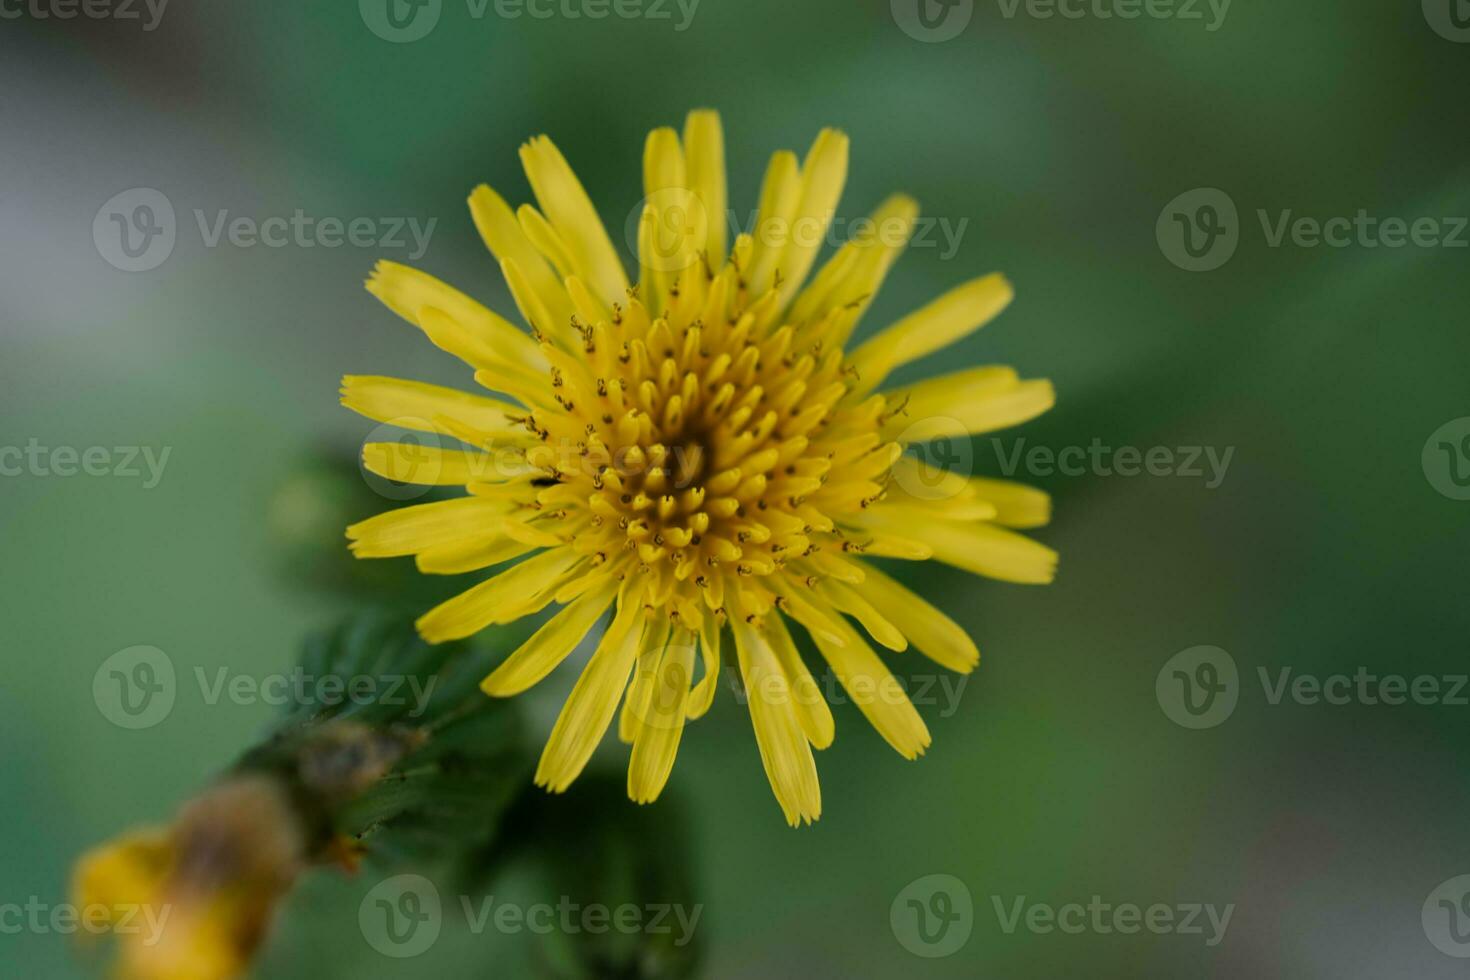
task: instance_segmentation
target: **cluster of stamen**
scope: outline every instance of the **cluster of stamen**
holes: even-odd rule
[[[536,408],[521,421],[541,442],[526,453],[544,485],[537,498],[545,516],[561,515],[559,532],[596,567],[613,563],[620,578],[636,570],[650,576],[648,603],[668,606],[671,619],[698,620],[706,610],[723,616],[730,588],[741,587],[744,604],[758,609],[783,603],[777,573],[814,585],[817,574],[807,561],[824,551],[861,550],[835,523],[832,515],[867,506],[882,495],[891,459],[879,452],[878,428],[887,413],[880,395],[852,404],[844,402],[854,380],[836,343],[823,347],[831,317],[814,324],[761,325],[761,309],[772,301],[745,306],[737,267],[687,278],[652,313],[635,291],[604,320],[572,323],[575,352],[541,338],[551,368],[553,405]]]

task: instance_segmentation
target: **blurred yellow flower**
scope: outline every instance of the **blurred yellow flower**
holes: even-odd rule
[[[229,980],[244,973],[264,935],[275,906],[303,866],[303,843],[294,812],[277,783],[257,777],[244,777],[224,783],[188,805],[172,828],[138,830],[86,853],[74,868],[72,890],[75,904],[82,909],[105,909],[118,950],[112,976],[117,980]]]
[[[423,573],[456,574],[518,562],[421,617],[418,629],[431,642],[452,640],[562,604],[562,608],[483,682],[491,696],[515,696],[549,675],[611,609],[613,616],[550,734],[536,782],[560,793],[580,774],[623,703],[618,732],[632,747],[627,784],[632,800],[652,802],[668,780],[685,722],[705,714],[715,695],[723,629],[728,622],[763,765],[789,823],[811,822],[822,810],[813,754],[833,741],[833,716],[797,650],[787,622],[803,626],[849,695],[884,738],[906,759],[923,754],[931,735],[900,685],[848,618],[891,651],[913,644],[942,666],[966,673],[979,661],[973,640],[950,618],[862,558],[937,559],[981,575],[1021,583],[1047,583],[1055,575],[1056,553],[1013,531],[1046,523],[1049,499],[1028,487],[938,469],[904,452],[906,446],[985,433],[1024,422],[1053,406],[1053,386],[992,365],[878,392],[894,370],[955,342],[994,318],[1012,299],[1011,285],[999,274],[968,281],[848,351],[848,339],[915,229],[917,204],[895,195],[809,280],[846,180],[849,139],[837,130],[822,131],[805,157],[775,153],[764,179],[756,227],[729,246],[723,132],[715,112],[696,111],[683,131],[656,129],[645,143],[643,207],[637,216],[638,283],[633,285],[591,201],[558,149],[543,136],[522,146],[521,159],[540,206],[513,209],[484,185],[470,196],[471,213],[531,330],[529,334],[428,274],[383,261],[367,284],[372,294],[474,369],[477,382],[511,401],[390,378],[349,376],[343,382],[343,404],[374,420],[457,438],[467,449],[372,442],[363,449],[366,468],[390,480],[467,488],[468,497],[395,510],[348,528],[352,551],[364,558],[414,555]]]

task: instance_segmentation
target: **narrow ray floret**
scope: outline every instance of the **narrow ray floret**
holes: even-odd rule
[[[811,822],[821,811],[813,751],[831,744],[835,723],[789,627],[800,626],[869,721],[904,758],[917,758],[931,742],[927,727],[868,640],[898,652],[912,644],[946,669],[968,672],[979,653],[964,629],[867,559],[935,559],[994,579],[1041,585],[1055,575],[1056,553],[1016,532],[1049,520],[1047,495],[1023,485],[938,469],[905,452],[910,445],[987,433],[1027,421],[1053,406],[1053,386],[998,366],[973,368],[897,388],[884,388],[892,371],[961,339],[1002,312],[1013,294],[1000,274],[968,281],[849,350],[849,340],[907,241],[919,212],[912,199],[895,195],[871,215],[884,234],[855,237],[810,275],[843,188],[849,155],[845,135],[824,130],[804,159],[779,151],[766,171],[755,229],[729,242],[722,128],[715,112],[696,111],[680,133],[656,129],[645,143],[638,279],[633,283],[585,191],[556,147],[543,136],[522,146],[521,157],[537,203],[515,209],[484,185],[469,197],[473,222],[498,261],[527,331],[424,272],[382,261],[367,283],[371,293],[469,366],[492,397],[391,378],[350,376],[343,381],[343,404],[374,420],[455,438],[465,449],[377,443],[364,446],[364,465],[386,479],[465,488],[468,496],[388,512],[347,529],[358,557],[412,556],[425,574],[503,569],[421,617],[418,630],[435,643],[558,608],[482,685],[493,697],[515,696],[545,678],[601,623],[600,638],[551,732],[535,779],[557,793],[576,780],[614,720],[631,750],[627,790],[638,803],[655,800],[668,780],[686,722],[703,716],[716,694],[723,642],[732,640],[763,766],[789,823]]]

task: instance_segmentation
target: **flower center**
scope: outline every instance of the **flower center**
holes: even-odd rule
[[[798,579],[810,578],[809,559],[824,549],[860,551],[864,543],[847,538],[839,522],[881,496],[893,455],[879,451],[884,398],[875,394],[857,402],[844,401],[855,383],[827,322],[844,311],[777,327],[760,323],[776,296],[750,304],[742,293],[738,270],[731,265],[718,275],[686,277],[654,313],[635,299],[590,327],[574,324],[580,352],[541,343],[551,367],[554,404],[535,409],[527,424],[545,445],[528,451],[533,467],[554,473],[556,484],[537,495],[541,506],[581,519],[568,526],[571,545],[598,566],[609,564],[620,575],[651,575],[648,594],[654,604],[672,603],[681,617],[696,622],[704,609],[720,613],[735,576],[767,579],[792,562]],[[781,583],[773,579],[741,596],[763,609]]]

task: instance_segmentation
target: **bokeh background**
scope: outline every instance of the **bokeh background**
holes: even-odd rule
[[[1004,269],[1019,289],[1015,306],[937,365],[1004,362],[1056,382],[1059,406],[1000,445],[1233,448],[1226,477],[1025,474],[1054,495],[1056,522],[1038,535],[1064,556],[1056,585],[1038,589],[981,581],[939,566],[905,572],[976,635],[984,658],[956,701],[924,707],[935,745],[918,764],[894,756],[850,705],[837,708],[838,741],[819,757],[825,815],[812,829],[788,830],[770,796],[745,714],[729,695],[687,734],[671,784],[687,816],[710,977],[1461,976],[1465,965],[1435,948],[1420,918],[1430,892],[1470,868],[1465,705],[1271,704],[1257,673],[1451,675],[1467,672],[1469,503],[1442,492],[1451,458],[1422,452],[1436,429],[1470,414],[1470,251],[1463,247],[1273,247],[1256,216],[1447,218],[1470,216],[1469,48],[1433,1],[1242,3],[1198,17],[1045,16],[995,0],[929,10],[965,24],[947,41],[915,36],[906,0],[701,0],[690,17],[512,19],[445,0],[435,29],[410,44],[380,38],[353,0],[306,4],[175,0],[158,19],[58,19],[6,4],[0,39],[0,446],[169,447],[163,478],[17,475],[0,478],[0,601],[5,611],[0,721],[0,903],[64,902],[71,858],[125,826],[162,819],[261,730],[270,706],[206,702],[188,681],[166,721],[143,731],[120,730],[93,703],[93,674],[113,652],[142,643],[164,649],[180,669],[262,676],[288,667],[303,636],[364,601],[312,569],[341,527],[377,508],[325,461],[349,460],[371,425],[337,406],[339,375],[382,373],[462,385],[468,377],[360,287],[376,258],[411,261],[508,313],[514,308],[462,204],[476,182],[527,201],[516,145],[542,131],[558,141],[615,230],[638,200],[643,134],[701,105],[723,110],[734,207],[747,213],[770,151],[805,148],[822,125],[844,127],[855,145],[843,212],[856,217],[899,188],[962,234],[958,246],[911,249],[864,325],[871,331],[969,276]],[[530,976],[533,936],[447,932],[429,955],[400,963],[377,954],[356,931],[356,902],[372,882],[320,874],[292,899],[259,974],[272,977]],[[426,255],[395,247],[207,247],[193,213],[262,219],[300,210],[313,217],[437,220]],[[1089,902],[1235,905],[1226,937],[1005,931],[994,904]],[[94,244],[94,217],[114,194],[140,186],[164,193],[178,213],[176,248],[155,270],[122,272]],[[1226,649],[1239,667],[1239,705],[1222,725],[1190,731],[1162,711],[1154,682],[1172,655],[1202,644]],[[1155,230],[1168,203],[1194,188],[1220,188],[1239,207],[1237,252],[1212,272],[1179,269]],[[974,902],[973,934],[953,956],[915,956],[889,916],[903,889],[933,873],[960,879]],[[97,975],[68,936],[0,933],[0,975],[51,978]],[[546,732],[575,671],[563,668],[531,702],[532,730]],[[997,445],[974,443],[975,471],[998,475]],[[901,676],[933,676],[913,654],[888,658]],[[596,764],[616,773],[626,752],[614,742]]]

